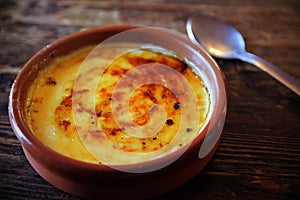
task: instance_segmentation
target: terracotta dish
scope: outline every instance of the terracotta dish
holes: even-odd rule
[[[217,148],[223,127],[227,110],[227,96],[225,80],[222,72],[212,58],[200,47],[195,45],[187,39],[185,35],[161,28],[145,28],[126,26],[113,26],[111,27],[100,27],[72,34],[54,42],[41,50],[27,62],[17,77],[12,87],[9,102],[9,115],[11,124],[15,134],[21,143],[25,154],[32,167],[46,180],[58,188],[69,193],[83,198],[138,199],[148,198],[163,194],[185,183],[199,173],[210,160]],[[30,87],[38,75],[50,62],[75,50],[88,45],[97,45],[110,37],[128,30],[137,30],[137,37],[145,37],[145,42],[160,46],[181,55],[194,65],[201,74],[206,85],[210,96],[210,111],[205,124],[195,138],[187,145],[161,157],[143,162],[119,165],[117,167],[80,161],[60,154],[48,147],[36,138],[25,120],[26,112],[26,103]]]

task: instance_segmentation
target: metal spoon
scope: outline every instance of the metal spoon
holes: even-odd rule
[[[300,81],[288,74],[284,71],[278,68],[272,64],[257,56],[251,53],[245,51],[245,42],[241,34],[237,30],[227,23],[213,16],[198,14],[189,18],[186,25],[187,32],[190,39],[193,43],[197,44],[201,43],[206,50],[213,56],[218,58],[235,59],[239,59],[254,65],[266,72],[300,96]]]

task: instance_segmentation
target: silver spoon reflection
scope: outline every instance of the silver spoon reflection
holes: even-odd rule
[[[267,73],[273,77],[300,96],[300,81],[288,74],[284,71],[278,68],[272,64],[257,56],[245,50],[245,42],[241,34],[237,30],[227,23],[221,20],[216,17],[207,15],[198,14],[189,18],[186,25],[187,32],[190,39],[193,43],[198,44],[200,43],[211,55],[218,58],[233,59],[238,59],[247,62],[256,66]]]

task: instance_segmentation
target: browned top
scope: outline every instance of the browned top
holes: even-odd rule
[[[179,131],[184,130],[184,136],[177,148],[192,140],[204,124],[209,110],[209,95],[199,75],[195,74],[183,59],[176,55],[172,55],[166,52],[158,52],[147,49],[141,49],[128,52],[114,60],[107,67],[104,63],[117,51],[111,47],[96,53],[101,57],[95,56],[84,62],[88,67],[81,72],[80,65],[89,52],[91,47],[76,51],[68,56],[59,58],[55,61],[39,75],[30,90],[27,103],[27,118],[33,132],[41,141],[58,152],[76,159],[94,162],[93,156],[89,153],[83,145],[94,145],[97,140],[101,146],[106,137],[117,149],[127,152],[151,152],[156,151],[170,144]],[[188,104],[191,98],[185,88],[182,81],[177,80],[177,75],[184,79],[194,94],[197,105],[191,104],[185,107],[188,117],[184,118],[182,108],[183,103]],[[140,127],[151,125],[148,135],[141,130],[138,137],[128,134],[128,129],[135,126]],[[122,85],[120,91],[116,93],[118,85],[125,77],[130,79],[130,85]],[[159,108],[155,105],[160,105],[165,111],[166,116],[162,118]],[[102,75],[98,83],[99,76],[96,72],[104,66]],[[97,87],[94,93],[91,82],[95,82]],[[157,130],[153,127],[162,123],[162,127]],[[192,114],[195,110],[199,114],[196,118]],[[138,69],[142,66],[147,66],[143,71]],[[174,71],[162,71],[165,67]],[[116,102],[115,114],[113,108],[113,102]],[[193,120],[198,122],[197,126],[192,125]],[[94,129],[86,127],[99,125]],[[90,106],[95,98],[95,106]]]

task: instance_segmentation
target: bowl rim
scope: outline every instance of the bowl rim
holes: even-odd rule
[[[9,119],[15,134],[21,143],[22,147],[31,152],[37,153],[37,155],[33,155],[43,159],[43,156],[47,156],[47,159],[42,160],[38,159],[41,162],[47,162],[48,165],[57,168],[59,163],[66,165],[58,169],[65,169],[72,166],[73,168],[96,171],[106,172],[108,173],[117,171],[113,168],[106,165],[86,162],[74,159],[59,153],[47,146],[36,138],[27,125],[23,115],[21,111],[19,98],[22,94],[20,89],[25,75],[28,74],[33,66],[40,62],[41,58],[47,56],[51,56],[50,54],[56,51],[57,48],[61,48],[63,44],[93,34],[115,33],[137,28],[146,28],[143,26],[114,25],[116,26],[110,26],[98,27],[74,33],[66,36],[53,42],[40,50],[25,64],[12,85],[9,97],[9,103],[8,107],[9,113]],[[217,64],[207,52],[200,47],[194,44],[186,38],[184,38],[185,42],[188,42],[188,45],[199,52],[215,71],[222,82],[226,86],[225,76]],[[185,144],[190,145],[186,151],[195,147],[199,141],[203,140],[205,134],[198,134],[191,142],[191,144]],[[159,162],[163,159],[166,159],[170,156],[174,156],[174,153],[178,153],[181,148],[177,150],[159,158],[147,161],[152,163]],[[135,168],[146,163],[141,161],[141,163],[125,164],[120,166]],[[203,132],[211,124],[211,117],[202,129]],[[225,88],[226,92],[226,103],[228,97],[227,92],[227,88]],[[216,108],[211,108],[213,113]]]

